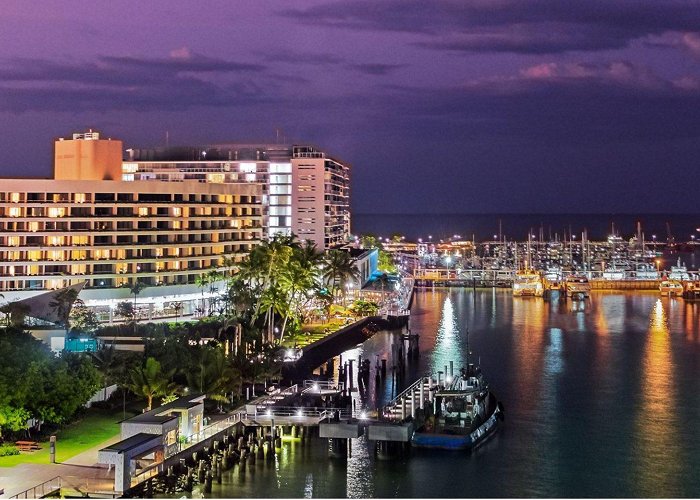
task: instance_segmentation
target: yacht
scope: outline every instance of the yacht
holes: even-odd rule
[[[533,270],[525,270],[521,271],[517,271],[515,275],[512,290],[513,296],[522,297],[527,296],[542,297],[544,290],[542,280],[539,274]]]
[[[664,280],[659,284],[659,289],[662,296],[682,296],[684,289],[682,282],[678,280]]]
[[[571,275],[566,277],[564,284],[564,289],[566,297],[574,299],[587,299],[590,295],[591,286],[587,277],[583,275]]]
[[[672,266],[670,271],[668,275],[668,279],[673,280],[686,281],[690,279],[690,276],[685,266],[681,264],[680,256],[676,266]]]

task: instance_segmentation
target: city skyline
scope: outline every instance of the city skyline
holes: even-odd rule
[[[0,77],[1,148],[0,176],[9,177],[19,170],[42,178],[51,176],[52,138],[91,127],[124,140],[125,147],[145,148],[172,145],[225,142],[300,141],[324,148],[353,165],[353,211],[359,213],[692,212],[686,187],[700,181],[697,169],[700,97],[700,11],[698,2],[636,2],[633,8],[621,2],[562,2],[552,5],[532,1],[474,2],[386,2],[330,1],[207,3],[206,8],[185,2],[153,3],[115,2],[96,9],[85,3],[7,2],[0,16],[3,38]]]

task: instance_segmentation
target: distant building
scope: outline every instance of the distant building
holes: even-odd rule
[[[321,251],[347,243],[350,233],[350,166],[313,147],[284,144],[223,144],[197,147],[175,147],[156,149],[128,149],[126,159],[123,164],[123,181],[154,180],[180,182],[190,180],[210,184],[235,184],[262,183],[265,236],[270,237],[277,233],[297,235],[301,240],[313,240]]]

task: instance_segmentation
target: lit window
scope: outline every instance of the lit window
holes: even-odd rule
[[[52,218],[63,217],[65,216],[65,208],[63,207],[50,207],[48,210],[48,216]]]
[[[20,201],[20,193],[10,193],[10,201],[13,203],[19,203]]]
[[[39,223],[35,221],[31,221],[33,222],[29,222],[28,227],[29,231],[32,232],[37,232],[39,227]]]
[[[149,208],[147,207],[139,207],[138,214],[140,216],[148,216],[149,214]]]
[[[88,243],[88,236],[83,235],[81,236],[73,236],[72,239],[72,244],[76,246],[83,245],[87,245]]]
[[[136,179],[135,178],[134,174],[122,174],[122,181],[128,182],[132,182]]]
[[[84,193],[75,193],[74,196],[74,202],[77,203],[85,203],[86,201],[86,194]]]
[[[27,252],[28,260],[32,261],[36,261],[40,260],[42,256],[42,252],[38,250],[32,250]]]
[[[55,261],[60,261],[64,260],[64,253],[61,251],[56,250],[52,250],[47,252],[47,256],[48,260]]]
[[[10,217],[20,217],[21,215],[21,208],[17,207],[11,207],[10,209],[9,207],[8,213]]]
[[[87,256],[87,251],[85,250],[74,250],[72,251],[71,252],[71,260],[77,261],[82,260],[86,260]]]
[[[240,172],[245,173],[253,173],[257,171],[257,167],[256,163],[248,162],[243,162],[239,164],[239,166]]]
[[[136,163],[123,163],[122,169],[124,173],[134,173],[138,171],[138,164]]]
[[[225,179],[225,178],[224,174],[218,173],[213,173],[211,174],[207,174],[207,181],[210,183],[224,183]]]
[[[10,236],[9,238],[8,236],[7,242],[8,246],[19,246],[20,240],[18,236]]]
[[[270,188],[270,194],[273,195],[280,195],[291,194],[291,186],[289,185],[271,185]]]
[[[173,207],[172,210],[172,215],[175,217],[180,217],[182,214],[182,208],[180,207]]]
[[[256,180],[256,174],[252,173],[248,173],[250,174],[246,174],[245,178],[246,182],[255,182]]]
[[[64,237],[62,236],[50,236],[47,238],[47,242],[49,246],[62,246],[64,243]]]
[[[292,171],[292,167],[291,163],[270,163],[269,169],[270,173],[291,173]]]

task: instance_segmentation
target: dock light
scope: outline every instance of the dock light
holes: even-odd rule
[[[367,415],[365,411],[362,411],[360,414],[359,418],[363,420],[366,419],[367,419]]]
[[[268,409],[266,413],[267,418],[268,417],[271,417],[272,415],[272,414],[271,410]]]
[[[297,412],[297,417],[301,417],[303,416],[303,412],[300,408]]]
[[[447,376],[445,382],[446,380],[446,384],[451,384],[452,380],[452,377],[451,376]]]
[[[317,391],[320,392],[320,388],[318,384],[316,382],[313,386],[313,391]]]

